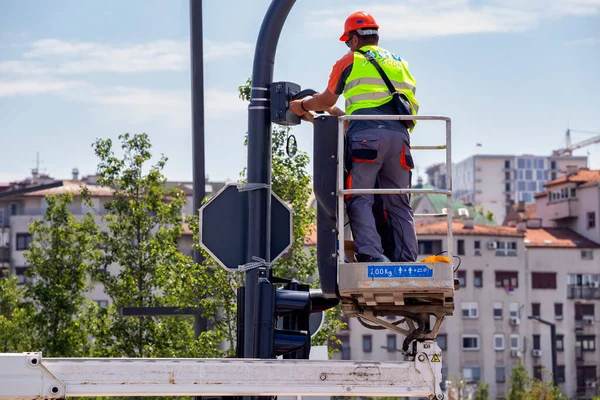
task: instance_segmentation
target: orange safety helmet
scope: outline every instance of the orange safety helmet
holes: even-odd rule
[[[344,27],[344,34],[340,37],[340,41],[345,42],[349,39],[348,34],[352,31],[360,29],[365,29],[372,28],[379,29],[379,26],[376,22],[373,16],[368,13],[363,11],[359,11],[352,14],[346,19]]]

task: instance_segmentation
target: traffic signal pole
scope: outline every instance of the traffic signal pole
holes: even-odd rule
[[[203,35],[202,12],[202,0],[190,0],[190,38],[191,72],[192,100],[192,145],[193,167],[193,211],[196,216],[205,196],[205,164],[204,93],[203,66]],[[198,317],[196,327],[201,332],[207,331],[207,320],[203,317]],[[198,264],[203,261],[199,250],[193,248],[192,253],[194,263]]]
[[[270,97],[269,88],[273,78],[274,62],[278,40],[284,23],[296,0],[272,0],[261,26],[256,44],[253,67],[250,104],[248,110],[248,159],[247,176],[249,188],[256,188],[249,192],[247,250],[247,263],[257,262],[255,257],[265,261],[263,271],[267,269],[271,259],[270,250],[270,233],[271,197],[270,193],[271,175],[271,146]],[[244,341],[244,358],[258,358],[265,353],[262,349],[263,344],[258,340],[261,336],[258,332],[261,326],[257,318],[258,311],[263,306],[258,300],[259,268],[247,269],[245,284]]]

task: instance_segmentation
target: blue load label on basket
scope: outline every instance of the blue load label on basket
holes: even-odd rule
[[[369,265],[367,268],[367,277],[370,278],[429,278],[433,277],[433,270],[425,265],[415,264],[417,265],[379,266]]]

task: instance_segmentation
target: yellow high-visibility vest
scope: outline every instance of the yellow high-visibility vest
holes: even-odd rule
[[[357,110],[382,106],[393,98],[380,74],[367,58],[358,52],[354,52],[354,60],[351,72],[345,82],[344,93],[346,114],[350,115]],[[413,115],[417,115],[419,105],[415,97],[416,87],[416,81],[409,71],[407,62],[394,54],[378,46],[368,45],[361,48],[364,52],[370,53],[385,72],[396,90],[407,98],[411,106]]]

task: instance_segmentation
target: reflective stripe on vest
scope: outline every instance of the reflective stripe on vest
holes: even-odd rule
[[[383,86],[387,88],[383,79],[381,78],[360,78],[348,83],[343,91],[345,92],[357,86],[362,84]],[[391,80],[392,85],[396,88],[401,88],[410,89],[414,93],[416,92],[416,88],[412,85],[406,82],[400,82]]]
[[[392,97],[379,73],[362,54],[355,52],[351,73],[346,80],[344,90],[344,96],[346,100],[346,112],[349,116],[358,109],[379,107],[390,101]],[[416,82],[408,70],[408,65],[405,61],[382,48],[370,45],[360,48],[364,51],[370,52],[385,72],[397,91],[407,98],[412,107],[412,114],[417,115],[419,105],[415,97],[416,87]]]

